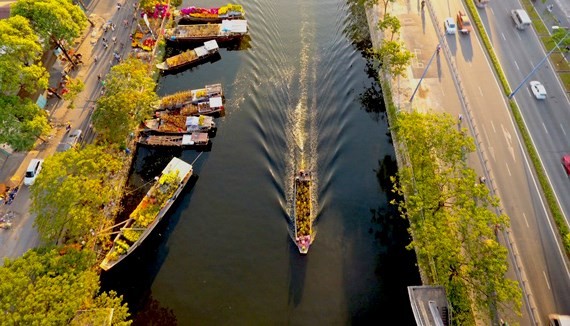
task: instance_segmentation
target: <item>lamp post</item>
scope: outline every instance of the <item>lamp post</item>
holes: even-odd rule
[[[440,53],[441,48],[441,44],[438,43],[438,44],[427,65],[423,72],[417,85],[414,91],[409,100],[410,104],[412,102],[415,95],[421,83],[435,56]]]

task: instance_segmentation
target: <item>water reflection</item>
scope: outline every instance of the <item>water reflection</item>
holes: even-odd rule
[[[147,297],[141,310],[135,317],[132,324],[134,326],[161,325],[165,325],[172,326],[177,325],[177,319],[173,309],[161,306],[160,302],[152,297],[150,293]]]

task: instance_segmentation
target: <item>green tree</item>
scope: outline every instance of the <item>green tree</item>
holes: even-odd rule
[[[6,259],[3,267],[0,267],[0,309],[2,316],[2,325],[66,325],[85,300],[94,296],[98,288],[98,275],[88,268],[94,264],[94,253],[70,248],[63,254],[55,249],[41,249],[30,250],[21,257],[13,260]]]
[[[106,93],[97,101],[97,108],[94,113],[92,118],[93,124],[103,142],[108,142],[117,144],[123,142],[131,131],[135,129],[143,120],[151,116],[158,97],[155,92],[156,83],[148,74],[146,66],[138,59],[130,58],[120,64],[113,67],[106,79]]]
[[[498,206],[498,200],[490,195],[487,186],[478,182],[476,173],[465,164],[464,155],[474,150],[473,141],[457,128],[455,119],[448,115],[413,113],[400,113],[394,124],[394,129],[398,137],[399,150],[404,154],[404,167],[398,171],[398,182],[394,189],[406,199],[399,203],[400,213],[409,220],[413,240],[410,245],[417,253],[418,263],[431,282],[445,287],[454,312],[454,323],[458,325],[475,325],[475,315],[488,322],[495,311],[520,312],[522,293],[517,283],[504,277],[508,267],[506,249],[497,242],[495,233],[498,228],[508,226],[508,216],[495,214],[492,209]]]
[[[8,96],[0,95],[0,143],[6,143],[16,150],[20,151],[27,150],[32,148],[37,138],[42,135],[46,135],[51,129],[48,120],[47,113],[29,99],[22,99],[16,96]]]
[[[36,32],[46,40],[52,40],[64,53],[70,62],[74,62],[67,52],[65,47],[61,42],[62,40],[69,44],[73,44],[74,40],[81,35],[87,24],[87,18],[84,13],[78,5],[74,5],[71,0],[19,0],[11,6],[11,16],[19,15],[28,18]]]
[[[32,202],[31,211],[37,215],[35,222],[41,237],[47,241],[57,241],[64,235],[71,242],[79,241],[80,237],[86,237],[91,229],[97,230],[106,220],[103,208],[118,196],[118,186],[112,182],[116,173],[121,170],[123,164],[118,155],[98,146],[90,145],[80,150],[73,149],[48,157],[44,162],[42,172],[37,178],[31,190]]]
[[[112,291],[108,293],[104,292],[92,301],[87,303],[78,312],[69,325],[75,326],[92,325],[109,325],[124,326],[131,325],[132,321],[128,321],[129,314],[127,304],[122,304],[122,296],[118,296],[116,292]]]
[[[406,70],[414,56],[409,50],[405,49],[404,42],[388,40],[390,41],[384,40],[379,48],[372,49],[373,56],[380,61],[384,70],[390,73],[393,77],[399,76],[406,77]]]
[[[33,92],[39,89],[46,88],[48,84],[49,75],[44,67],[38,61],[41,57],[42,50],[38,41],[38,37],[30,26],[29,22],[26,18],[19,16],[15,16],[0,21],[0,94],[12,95],[23,89],[29,92]]]
[[[570,52],[570,36],[569,31],[563,28],[560,28],[554,32],[551,37],[554,43],[554,44],[558,44],[560,42],[559,46],[563,53],[565,53]]]
[[[401,27],[401,23],[400,22],[396,16],[393,16],[388,13],[386,14],[385,14],[383,19],[378,22],[378,24],[377,28],[385,32],[388,30],[390,33],[390,41],[392,41],[394,36],[394,35],[399,33]]]

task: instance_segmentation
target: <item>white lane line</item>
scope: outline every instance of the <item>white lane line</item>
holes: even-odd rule
[[[520,69],[516,61],[516,59],[514,62],[517,69],[518,70],[520,71]]]
[[[528,229],[530,227],[525,213],[524,212],[522,213],[527,227]]]
[[[522,41],[522,37],[519,35],[522,34],[517,31],[517,33],[515,33],[519,39],[521,41]]]
[[[495,154],[494,149],[489,140],[485,126],[486,125],[482,125],[483,133],[483,134],[488,145],[488,149],[494,161],[496,161],[495,156]]]
[[[501,33],[503,40],[506,41],[506,37],[505,37],[504,33]]]
[[[566,136],[566,134],[565,130],[562,123],[561,125],[560,123],[560,127],[565,136]]]
[[[509,176],[513,176],[512,175],[508,166],[509,165],[505,163],[506,165],[507,171],[509,175]]]
[[[546,134],[548,134],[548,131],[544,123],[544,121],[542,124],[545,130]]]
[[[483,96],[484,96],[482,91],[481,87],[477,87],[479,88],[480,95]]]
[[[549,290],[551,289],[550,285],[548,281],[548,279],[545,272],[544,271],[543,269],[543,274]]]
[[[491,8],[489,8],[493,16],[494,14],[495,16],[493,9]]]
[[[491,125],[494,132],[496,133],[496,130],[492,120],[490,120]]]

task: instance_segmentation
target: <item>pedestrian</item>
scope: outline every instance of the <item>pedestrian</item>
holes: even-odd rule
[[[104,49],[106,49],[108,48],[108,46],[107,42],[103,41],[103,44],[102,42]]]
[[[481,184],[485,184],[486,180],[487,179],[483,176],[482,175],[479,179],[479,180]]]
[[[421,3],[421,9],[423,12],[425,5],[425,0],[422,0]]]
[[[98,56],[96,55],[95,54],[94,58],[93,58],[95,63],[97,63],[98,59]]]
[[[112,40],[115,45],[117,40],[116,36],[113,36],[112,39]]]
[[[461,113],[460,115],[459,113],[458,117],[459,123],[461,123],[463,118]]]
[[[438,44],[436,49],[438,56],[441,50],[441,46],[442,45]]]
[[[120,10],[122,6],[120,3],[117,3],[117,10]]]
[[[126,18],[123,22],[124,26],[127,27],[129,26],[129,22]]]
[[[124,46],[124,43],[122,42],[120,42],[120,50],[123,50]]]
[[[107,40],[104,36],[102,39],[103,42],[107,42]]]
[[[97,79],[98,77],[99,82],[100,81],[102,77],[101,74],[98,74]]]
[[[553,11],[553,7],[555,7],[551,4],[547,6],[547,10],[551,13]]]

